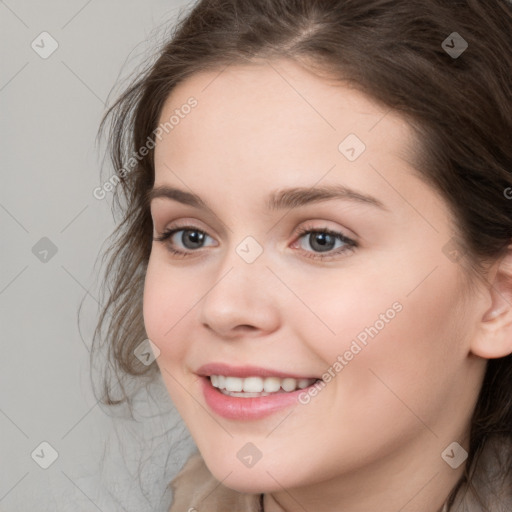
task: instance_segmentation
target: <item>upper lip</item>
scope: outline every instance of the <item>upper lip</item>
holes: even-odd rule
[[[294,378],[297,379],[316,379],[319,377],[306,375],[300,375],[283,371],[248,365],[240,366],[233,366],[222,363],[209,363],[200,367],[196,372],[199,376],[208,376],[215,375],[230,376],[242,378],[255,376],[262,377]]]

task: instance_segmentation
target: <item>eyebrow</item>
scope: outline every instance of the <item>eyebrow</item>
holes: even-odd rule
[[[275,211],[285,209],[293,209],[313,203],[336,199],[341,200],[347,200],[373,206],[388,211],[382,202],[375,197],[358,192],[343,185],[326,185],[324,186],[307,188],[303,187],[296,187],[274,191],[267,199],[266,206],[268,210]],[[167,186],[159,186],[148,191],[148,201],[150,202],[157,198],[165,198],[177,201],[183,204],[189,205],[200,209],[212,211],[211,207],[199,196],[193,193]]]

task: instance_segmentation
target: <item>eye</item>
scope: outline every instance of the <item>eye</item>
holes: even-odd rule
[[[320,259],[329,258],[352,250],[359,245],[356,241],[344,235],[343,233],[331,230],[328,228],[316,228],[304,227],[299,229],[298,240],[303,239],[313,250],[313,252],[306,250],[306,257]],[[332,250],[336,248],[337,241],[339,244],[336,250]],[[329,253],[325,256],[321,253]],[[305,244],[300,244],[303,248]]]
[[[176,234],[182,232],[181,236],[176,237],[183,244],[184,248],[190,251],[194,251],[196,249],[201,248],[206,238],[206,237],[211,238],[205,232],[193,226],[182,226],[180,227],[170,228],[166,230],[159,236],[154,238],[155,241],[163,242],[170,241],[166,244],[168,249],[171,253],[185,257],[189,255],[189,252],[174,248],[175,242],[173,239]]]
[[[305,242],[310,245],[313,251],[304,249],[304,244],[299,244],[303,250],[306,257],[316,259],[325,259],[333,257],[352,250],[358,246],[357,242],[340,232],[334,231],[328,228],[320,228],[302,227],[298,233],[298,240],[304,239]],[[207,233],[193,226],[181,226],[177,227],[172,227],[166,230],[153,240],[160,242],[166,242],[167,249],[175,256],[184,258],[189,256],[198,249],[202,248],[207,238],[211,238]],[[176,247],[175,235],[181,232],[181,236],[176,237],[180,242],[185,250]],[[336,243],[340,244],[336,249]],[[295,247],[298,242],[294,242]]]

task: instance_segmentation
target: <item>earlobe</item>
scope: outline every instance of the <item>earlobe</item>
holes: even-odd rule
[[[471,351],[477,356],[488,359],[504,357],[512,353],[512,245],[510,245],[505,255],[497,261],[489,275],[494,276],[488,284],[487,292],[491,300],[491,305],[487,306],[479,322],[478,328],[471,344]]]

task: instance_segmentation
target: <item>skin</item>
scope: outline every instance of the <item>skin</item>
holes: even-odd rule
[[[153,243],[144,290],[144,318],[147,334],[160,351],[157,363],[171,398],[186,423],[210,471],[223,485],[242,492],[265,493],[265,511],[335,511],[430,512],[439,509],[463,472],[464,463],[454,470],[440,456],[454,440],[468,450],[470,419],[489,357],[501,357],[511,352],[510,309],[504,291],[510,288],[510,265],[504,260],[490,269],[487,280],[475,280],[470,290],[461,265],[448,257],[443,249],[455,233],[447,204],[439,194],[420,179],[411,162],[417,142],[407,121],[346,84],[321,78],[294,61],[257,62],[194,75],[176,87],[161,110],[162,123],[192,95],[198,100],[198,106],[155,145],[155,186],[173,186],[197,194],[212,207],[209,212],[166,198],[153,199],[151,206],[155,237],[174,225],[192,225],[208,233],[202,248],[184,247],[181,231],[173,236],[173,248],[190,253],[181,259],[168,251],[171,241]],[[227,420],[213,413],[206,405],[195,370],[208,362],[259,366],[319,377],[348,349],[355,337],[398,301],[404,308],[306,405],[298,404],[256,421]],[[267,194],[282,188],[314,185],[341,184],[377,198],[385,208],[339,198],[281,211],[265,209]],[[358,247],[336,255],[340,242],[326,254],[315,249],[308,234],[298,239],[297,228],[320,229],[327,227],[357,241]],[[366,144],[366,150],[352,163],[337,148],[342,140],[353,132]],[[264,252],[250,265],[235,250],[248,235],[257,240]],[[263,456],[251,469],[241,463],[236,453],[250,441]],[[309,258],[328,254],[325,260]]]

